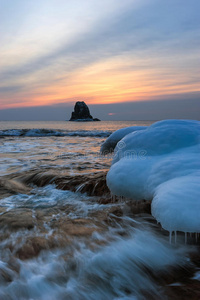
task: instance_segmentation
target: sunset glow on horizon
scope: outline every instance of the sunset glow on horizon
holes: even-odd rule
[[[179,95],[191,94],[200,92],[200,77],[199,73],[200,65],[199,55],[200,37],[200,26],[199,14],[200,4],[198,0],[187,1],[175,0],[166,1],[152,0],[126,0],[121,3],[113,0],[105,1],[97,1],[87,0],[83,3],[79,0],[72,1],[54,0],[30,1],[20,0],[14,3],[10,0],[0,0],[0,28],[1,33],[0,56],[0,109],[5,109],[53,105],[71,103],[80,100],[87,101],[88,104],[105,104],[154,100],[161,101],[166,97],[170,98]]]

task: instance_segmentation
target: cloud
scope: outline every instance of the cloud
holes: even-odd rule
[[[61,44],[54,49],[50,49],[45,53],[19,66],[13,67],[1,73],[1,80],[6,78],[8,79],[33,73],[49,67],[58,61],[58,67],[62,72],[62,67],[58,60],[65,60],[63,67],[68,74],[75,69],[85,66],[101,59],[123,54],[129,52],[151,50],[155,45],[159,49],[168,44],[167,51],[173,51],[179,47],[179,51],[184,43],[191,49],[194,42],[198,47],[200,40],[198,44],[195,38],[190,45],[185,43],[187,39],[187,31],[194,30],[199,23],[199,16],[196,9],[187,1],[176,1],[167,2],[153,1],[147,1],[147,7],[136,8],[128,6],[126,11],[115,13],[114,15],[110,14],[105,17],[103,16],[96,22],[94,27],[89,27],[70,41],[63,40]],[[199,8],[200,6],[197,1],[193,1]],[[174,45],[173,44],[178,37],[178,43]],[[172,49],[169,49],[169,40]]]
[[[164,95],[159,97],[155,100],[140,101],[117,103],[107,104],[89,105],[90,110],[92,115],[94,115],[102,120],[125,120],[129,121],[140,120],[152,120],[171,119],[175,118],[182,119],[195,119],[199,120],[200,100],[200,92],[198,93],[190,93],[166,96]],[[48,121],[52,120],[59,121],[69,120],[72,111],[74,106],[74,99],[66,99],[66,103],[56,103],[58,104],[37,107],[13,108],[0,110],[0,120],[25,120],[29,121],[36,120],[41,120]],[[112,115],[109,114],[112,110]]]
[[[199,31],[200,25],[199,12],[200,4],[199,0],[176,0],[162,1],[158,0],[134,1],[125,0],[122,5],[114,1],[102,1],[98,3],[94,1],[86,1],[82,8],[79,1],[48,1],[44,0],[39,10],[37,0],[31,5],[24,1],[20,0],[21,6],[14,4],[11,10],[9,2],[0,0],[4,4],[3,10],[7,11],[14,24],[19,21],[19,33],[14,29],[15,36],[11,36],[13,28],[4,16],[4,23],[6,27],[3,34],[5,43],[3,47],[6,59],[0,65],[0,80],[1,84],[0,95],[4,102],[14,99],[33,99],[37,93],[42,98],[49,93],[50,88],[55,99],[60,99],[59,92],[56,97],[56,91],[63,90],[72,97],[80,96],[78,92],[83,88],[83,94],[86,85],[92,85],[93,81],[87,83],[85,74],[89,68],[94,68],[100,64],[112,70],[115,63],[118,69],[115,74],[109,75],[118,80],[117,85],[121,85],[124,76],[127,80],[126,89],[133,93],[133,85],[138,83],[132,78],[141,78],[141,89],[151,85],[157,95],[157,88],[165,90],[176,86],[177,92],[185,88],[195,91],[199,82],[199,69],[200,65],[198,52],[200,46]],[[96,70],[95,81],[96,87],[98,81],[102,83],[96,92],[101,94],[102,89],[107,85],[101,78],[105,78],[105,71]],[[15,41],[12,48],[18,54],[14,60],[11,50],[5,51],[10,43],[6,42],[6,28],[9,33],[10,41]],[[116,94],[112,83],[110,90],[105,89],[107,94]],[[20,17],[27,15],[20,23]],[[84,82],[84,86],[79,86],[79,82]],[[89,91],[88,98],[92,96]],[[48,100],[53,102],[53,97]],[[15,59],[21,55],[20,59]]]

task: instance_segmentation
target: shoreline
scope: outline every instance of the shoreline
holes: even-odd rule
[[[15,257],[23,261],[38,257],[44,251],[53,251],[58,248],[62,249],[66,244],[73,243],[74,239],[80,239],[85,241],[89,248],[93,247],[90,241],[92,235],[96,232],[100,234],[105,234],[109,227],[115,228],[116,224],[120,224],[125,216],[134,220],[137,229],[137,220],[141,223],[150,228],[161,237],[168,238],[168,232],[164,231],[151,215],[150,201],[128,201],[124,199],[111,196],[106,183],[106,172],[101,171],[83,175],[76,175],[72,176],[58,172],[43,171],[39,172],[34,170],[8,175],[1,177],[0,182],[1,191],[4,191],[9,196],[17,195],[19,193],[32,194],[34,188],[44,188],[51,184],[55,185],[56,189],[63,191],[71,191],[78,195],[87,195],[92,203],[103,205],[103,210],[89,213],[88,218],[81,218],[70,219],[65,214],[61,217],[61,212],[69,211],[73,208],[68,204],[64,204],[62,208],[55,207],[45,208],[39,208],[35,210],[35,216],[33,219],[32,209],[26,208],[16,208],[6,212],[1,209],[0,227],[4,229],[2,233],[1,240],[7,239],[7,235],[11,233],[15,234],[18,232],[28,232],[29,237],[15,252]],[[188,299],[189,296],[193,299],[198,299],[200,292],[199,281],[192,278],[200,267],[200,259],[199,242],[195,244],[196,250],[193,249],[189,251],[189,256],[190,262],[187,266],[178,268],[176,267],[172,268],[166,273],[154,274],[150,274],[162,289],[165,295],[170,299]],[[49,223],[54,232],[53,234],[48,236],[48,232],[43,223]],[[31,233],[35,227],[41,232],[40,237]],[[179,243],[184,243],[184,235],[179,235]],[[191,238],[189,242],[193,248],[194,243]],[[55,219],[55,214],[59,214],[59,219]],[[126,236],[126,231],[122,230],[122,234]],[[16,239],[15,243],[18,244],[20,240]],[[98,241],[95,247],[99,248]],[[147,292],[143,291],[144,295]]]

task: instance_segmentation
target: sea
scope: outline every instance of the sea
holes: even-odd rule
[[[185,268],[189,261],[187,247],[181,242],[169,244],[168,234],[160,229],[149,214],[134,215],[125,199],[113,201],[104,204],[100,202],[98,196],[90,196],[79,191],[64,190],[57,188],[52,180],[42,187],[30,183],[31,174],[57,174],[61,177],[66,175],[72,179],[76,176],[86,176],[108,171],[112,162],[112,156],[100,156],[100,148],[102,144],[111,133],[121,128],[132,126],[150,126],[154,121],[122,121],[76,122],[61,121],[55,122],[44,122],[0,121],[0,282],[0,299],[7,300],[31,299],[44,300],[64,299],[71,300],[109,300],[116,299],[120,300],[139,299],[175,299],[173,295],[173,288],[179,288],[184,285],[170,272]],[[20,186],[20,178],[30,178],[27,189]]]
[[[106,158],[99,155],[100,147],[104,140],[113,132],[120,128],[132,126],[145,126],[153,123],[149,121],[125,122],[121,121],[81,122],[71,122],[67,121],[59,122],[3,122],[0,122],[0,143],[1,148],[0,169],[1,175],[5,175],[11,173],[29,170],[34,168],[39,169],[49,169],[53,168],[58,170],[61,168],[67,170],[72,174],[90,172],[95,170],[108,169],[110,164]]]

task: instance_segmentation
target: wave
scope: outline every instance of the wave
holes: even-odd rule
[[[17,137],[43,137],[56,136],[60,137],[71,136],[90,137],[107,137],[113,132],[109,131],[94,130],[92,131],[83,130],[75,131],[62,130],[44,129],[10,129],[8,130],[0,130],[0,137],[14,136]]]

